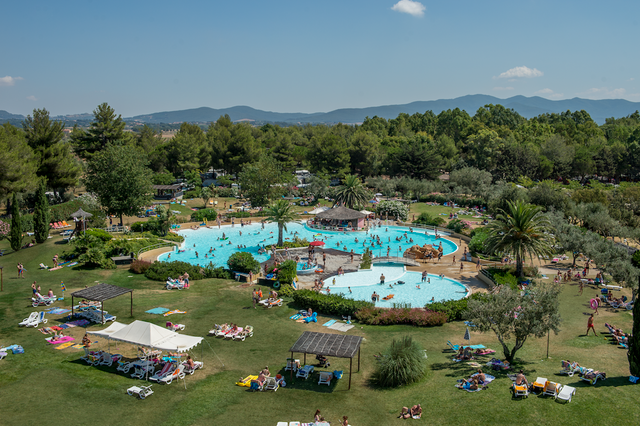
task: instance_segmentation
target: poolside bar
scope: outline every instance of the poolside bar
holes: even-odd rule
[[[308,221],[308,226],[312,228],[317,229],[336,231],[359,231],[365,228],[365,222],[366,214],[343,206],[339,206],[324,211],[317,214],[314,220]]]

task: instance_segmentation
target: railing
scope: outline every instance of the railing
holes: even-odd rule
[[[385,263],[389,262],[394,263],[402,263],[406,265],[413,266],[417,266],[421,265],[415,260],[410,258],[404,257],[400,257],[385,256],[381,257],[377,257],[372,259],[372,263]]]
[[[136,259],[142,253],[159,248],[163,247],[174,246],[178,247],[178,243],[165,241],[166,242],[163,242],[144,247],[139,250],[136,256]]]
[[[479,274],[483,275],[485,277],[491,282],[492,282],[494,287],[498,284],[497,283],[491,274],[484,268],[482,268],[481,270],[480,268]]]

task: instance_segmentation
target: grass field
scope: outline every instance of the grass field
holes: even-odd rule
[[[602,310],[595,323],[600,337],[585,337],[587,301],[596,294],[596,289],[587,289],[580,297],[576,286],[566,285],[561,296],[562,332],[550,338],[550,360],[546,358],[546,338],[529,340],[518,354],[520,364],[530,380],[540,376],[576,387],[577,393],[572,402],[564,405],[533,395],[524,400],[511,400],[509,379],[501,371],[486,391],[469,393],[454,388],[455,380],[474,372],[468,364],[451,362],[451,354],[445,351],[447,339],[460,344],[466,327],[460,322],[434,328],[417,328],[406,326],[357,326],[348,333],[364,336],[361,371],[352,375],[352,389],[347,391],[348,375],[330,386],[318,386],[317,381],[287,380],[287,387],[274,392],[253,393],[234,384],[238,378],[253,374],[268,365],[273,375],[282,371],[288,350],[304,330],[330,331],[320,325],[330,318],[320,315],[318,324],[300,324],[288,319],[298,308],[287,304],[279,308],[254,310],[250,305],[251,288],[241,287],[234,281],[211,280],[197,281],[186,291],[165,291],[161,283],[149,281],[124,269],[106,271],[69,268],[51,272],[38,270],[38,263],[50,264],[53,254],[62,252],[64,247],[56,237],[41,245],[12,254],[6,240],[0,243],[8,252],[0,261],[3,268],[4,290],[0,295],[0,345],[21,344],[26,354],[8,356],[0,362],[0,425],[21,425],[45,422],[50,425],[88,424],[97,425],[230,425],[237,424],[274,425],[279,421],[310,421],[317,408],[334,425],[342,415],[348,415],[352,426],[395,425],[403,422],[395,418],[402,406],[421,403],[424,409],[422,423],[439,425],[476,423],[498,425],[521,423],[564,425],[598,424],[605,425],[639,424],[640,414],[637,404],[640,388],[629,383],[626,352],[606,341],[604,322],[614,323],[626,331],[631,329],[632,318],[627,311]],[[45,342],[43,334],[32,328],[18,328],[17,323],[34,311],[29,301],[32,280],[60,296],[60,282],[64,281],[68,290],[66,299],[53,306],[70,306],[70,292],[98,282],[106,282],[134,289],[134,316],[130,317],[128,295],[106,302],[104,308],[125,324],[137,319],[163,325],[167,319],[186,324],[185,334],[205,336],[214,323],[233,322],[255,326],[255,335],[244,342],[222,340],[209,337],[192,352],[195,358],[204,360],[205,368],[185,380],[164,386],[154,385],[155,394],[143,401],[127,396],[126,389],[141,382],[116,373],[114,368],[92,367],[80,360],[83,350],[56,350]],[[420,383],[392,390],[377,389],[368,382],[374,367],[374,357],[395,339],[409,334],[427,350],[429,369]],[[560,360],[567,358],[606,372],[609,378],[593,387],[575,377],[558,376]],[[145,314],[146,309],[160,307],[185,310],[187,314],[167,317]],[[482,343],[498,351],[499,347],[493,335],[472,333],[472,344]],[[331,359],[331,369],[348,369],[348,359]],[[27,270],[25,279],[17,279],[16,264],[22,260]],[[121,344],[114,351],[133,357],[135,348]],[[84,329],[73,328],[70,334],[80,341]],[[49,317],[49,326],[61,322],[63,315]],[[107,349],[107,341],[96,343],[95,348]]]

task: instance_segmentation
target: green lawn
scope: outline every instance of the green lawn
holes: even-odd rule
[[[425,203],[414,203],[410,205],[409,220],[413,220],[413,215],[415,215],[416,220],[420,214],[424,212],[428,213],[433,217],[441,217],[448,221],[448,217],[449,213],[454,212],[460,211],[462,209],[456,208],[452,210],[451,207],[447,207],[440,205],[429,205]],[[459,219],[471,221],[475,221],[479,222],[483,220],[482,218],[474,218],[473,215],[459,215]],[[444,213],[447,215],[440,215]]]
[[[187,291],[165,291],[160,283],[149,281],[124,269],[105,271],[67,268],[51,272],[37,270],[38,262],[50,263],[52,255],[64,250],[57,237],[44,244],[0,257],[0,265],[4,266],[4,292],[0,294],[0,345],[20,344],[26,349],[23,355],[9,354],[0,364],[0,425],[23,425],[44,422],[51,424],[210,425],[254,424],[273,426],[279,421],[310,421],[316,408],[335,425],[341,415],[348,415],[353,426],[402,424],[396,416],[402,406],[420,403],[424,406],[424,424],[480,424],[510,425],[521,423],[564,425],[595,424],[639,424],[640,415],[637,405],[640,387],[630,385],[625,351],[608,343],[602,335],[585,337],[587,301],[596,294],[596,289],[587,289],[583,296],[577,296],[577,286],[567,286],[561,295],[562,332],[550,339],[550,359],[546,359],[546,338],[529,340],[519,354],[520,364],[530,379],[540,376],[577,387],[577,394],[571,403],[564,405],[533,395],[522,401],[511,400],[508,380],[502,372],[486,391],[469,393],[454,388],[455,380],[474,371],[465,363],[455,364],[445,350],[446,340],[461,344],[465,328],[461,322],[434,328],[417,328],[406,326],[357,326],[348,333],[364,336],[361,371],[353,375],[351,391],[347,391],[348,375],[330,387],[316,385],[317,381],[287,380],[288,386],[275,392],[253,393],[233,384],[239,377],[255,373],[267,364],[275,374],[284,367],[289,348],[304,330],[325,331],[321,324],[328,319],[321,315],[318,324],[305,325],[289,320],[296,308],[287,305],[267,310],[250,308],[250,288],[238,287],[238,283],[219,280],[196,281]],[[104,307],[126,324],[137,318],[163,326],[167,319],[185,324],[187,334],[205,336],[213,324],[230,321],[255,326],[255,335],[244,342],[221,340],[210,337],[192,353],[198,359],[204,354],[205,369],[181,382],[166,386],[154,385],[155,394],[143,401],[126,395],[126,389],[142,382],[115,373],[115,368],[94,368],[79,360],[82,350],[56,350],[44,343],[45,336],[36,330],[20,328],[16,324],[34,310],[29,303],[30,283],[36,279],[45,291],[51,287],[60,296],[60,281],[64,280],[69,293],[97,281],[134,288],[134,318],[129,317],[129,296],[108,301]],[[393,340],[409,333],[427,349],[429,367],[425,378],[420,383],[394,390],[383,390],[373,387],[368,380],[374,367],[373,355],[383,350]],[[560,359],[578,360],[581,365],[606,371],[610,378],[594,386],[556,373],[560,370]],[[625,311],[602,310],[596,321],[598,333],[605,333],[604,322],[614,323],[626,330],[631,330],[632,317]],[[157,306],[186,310],[187,314],[168,317],[150,315],[143,312]],[[499,350],[495,337],[472,332],[472,344],[481,343]],[[27,270],[25,279],[17,280],[15,265],[24,261]],[[348,369],[348,360],[331,359],[331,369]],[[117,350],[133,356],[133,348],[121,344]],[[50,316],[48,325],[56,324],[61,316]],[[81,337],[82,329],[71,329],[74,337]],[[54,306],[70,306],[68,298]],[[101,341],[95,347],[107,348],[107,341]],[[7,241],[1,241],[0,248],[8,248]]]

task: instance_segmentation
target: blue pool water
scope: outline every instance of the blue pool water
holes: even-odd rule
[[[177,232],[186,239],[181,248],[186,251],[179,253],[175,251],[160,255],[157,260],[166,261],[178,260],[194,264],[205,265],[211,262],[219,266],[225,266],[229,257],[237,251],[249,252],[260,262],[266,261],[269,257],[268,253],[258,254],[259,248],[277,243],[277,224],[273,223],[265,224],[263,229],[260,223],[254,223],[243,227],[227,225],[220,228],[201,228],[197,230],[185,229]],[[383,226],[370,231],[350,232],[321,231],[316,229],[312,229],[303,224],[289,223],[284,236],[285,240],[291,240],[296,236],[306,239],[311,242],[315,239],[326,242],[324,248],[332,248],[363,253],[366,247],[371,248],[374,256],[385,256],[390,246],[390,256],[401,256],[404,251],[414,245],[435,244],[442,244],[444,255],[454,253],[458,248],[456,244],[444,238],[435,239],[433,232],[415,229],[411,233],[406,227]],[[380,235],[382,246],[371,247],[372,235]],[[399,237],[403,237],[401,243],[395,240]],[[221,241],[223,232],[226,240]],[[408,238],[403,238],[406,232]],[[242,244],[242,249],[236,248]],[[413,238],[413,242],[408,241]]]
[[[376,264],[369,270],[365,270],[328,278],[325,282],[325,288],[329,287],[331,295],[341,293],[346,297],[358,300],[371,301],[371,296],[374,291],[380,296],[380,300],[376,302],[376,306],[383,307],[392,307],[394,303],[402,303],[409,304],[413,307],[423,307],[433,299],[434,301],[457,300],[466,297],[468,291],[466,287],[457,281],[447,278],[441,278],[437,275],[429,274],[427,278],[431,282],[421,282],[422,276],[421,272],[406,271],[405,267],[388,264]],[[383,273],[385,277],[385,285],[380,285],[380,277]],[[382,298],[391,294],[395,296],[389,300],[383,300]],[[404,281],[406,284],[397,284],[398,281]],[[415,286],[420,285],[420,290]],[[335,284],[332,283],[335,277]]]

